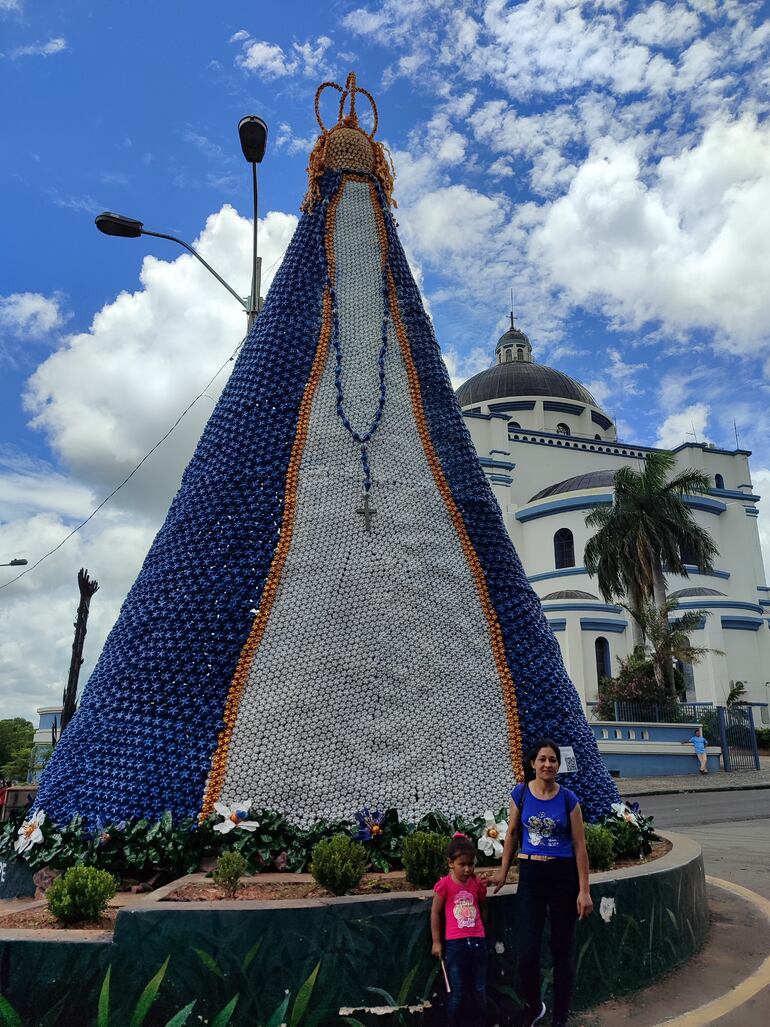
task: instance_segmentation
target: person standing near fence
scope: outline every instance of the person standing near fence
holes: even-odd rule
[[[691,743],[699,762],[699,772],[702,774],[708,774],[706,747],[707,741],[703,735],[701,727],[697,727],[692,737],[688,740],[680,743],[684,745]]]

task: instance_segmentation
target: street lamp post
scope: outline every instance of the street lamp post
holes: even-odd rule
[[[243,307],[247,315],[249,329],[253,325],[260,308],[261,260],[257,252],[258,230],[258,195],[256,166],[263,158],[267,140],[267,126],[263,120],[252,114],[239,121],[238,131],[244,157],[252,166],[253,196],[253,233],[251,294],[245,300],[222,278],[190,244],[173,235],[147,230],[139,220],[111,212],[103,212],[95,218],[96,227],[104,234],[124,238],[137,238],[144,235],[173,241],[187,250],[212,274]]]
[[[4,563],[0,564],[0,567],[9,567],[24,566],[28,563],[27,559],[21,558],[15,558],[8,563]]]

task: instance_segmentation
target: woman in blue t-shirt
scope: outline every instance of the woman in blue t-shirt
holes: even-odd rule
[[[509,810],[509,829],[506,836],[500,872],[493,879],[494,893],[498,892],[505,882],[514,851],[515,841],[520,838],[517,916],[522,947],[519,960],[520,994],[526,1005],[524,1023],[530,1027],[545,1017],[546,1008],[541,996],[540,953],[546,913],[550,914],[554,991],[553,1027],[566,1026],[574,984],[574,938],[577,919],[587,917],[594,909],[589,888],[589,869],[581,807],[576,795],[556,781],[561,755],[558,745],[550,739],[543,738],[535,742],[525,761],[527,781],[514,787]]]

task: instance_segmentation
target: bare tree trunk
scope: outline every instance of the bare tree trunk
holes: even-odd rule
[[[638,583],[633,582],[629,585],[628,594],[629,606],[632,612],[631,623],[631,635],[632,645],[634,649],[644,645],[645,639],[644,633],[640,622],[635,615],[641,609],[642,599],[642,594]]]
[[[72,654],[68,678],[63,697],[63,708],[60,721],[59,738],[75,713],[76,707],[78,683],[80,670],[83,660],[82,654],[87,630],[87,623],[90,607],[90,600],[99,587],[97,581],[90,579],[87,570],[81,569],[78,575],[78,582],[80,598],[75,625],[75,634],[72,649]]]
[[[661,617],[665,616],[666,602],[666,584],[660,557],[658,553],[651,553],[651,561],[653,584],[653,599],[656,609]],[[673,662],[669,653],[656,654],[656,681],[664,686],[667,696],[672,699],[676,699],[676,691]]]

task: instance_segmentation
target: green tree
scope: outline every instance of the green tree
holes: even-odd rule
[[[698,470],[688,469],[671,478],[676,459],[669,452],[648,453],[641,472],[627,466],[617,472],[614,479],[614,500],[611,506],[596,506],[586,517],[586,525],[597,530],[586,545],[584,560],[587,570],[597,577],[599,589],[607,602],[628,597],[628,607],[631,613],[634,646],[644,642],[644,628],[639,613],[651,596],[659,612],[666,606],[666,573],[673,573],[688,577],[683,553],[705,571],[713,570],[713,558],[719,553],[711,535],[696,522],[686,502],[686,496],[707,493],[711,487],[710,478]],[[667,692],[674,695],[673,667],[669,666],[663,671]]]
[[[33,741],[34,731],[32,723],[22,718],[0,719],[0,777],[6,778],[26,780]]]
[[[690,634],[699,628],[702,621],[709,613],[705,610],[683,610],[679,616],[672,616],[679,606],[675,599],[666,599],[661,609],[650,600],[643,602],[636,614],[645,637],[656,683],[671,698],[675,698],[674,667],[677,662],[695,664],[701,661],[707,653],[719,651],[691,644]]]

